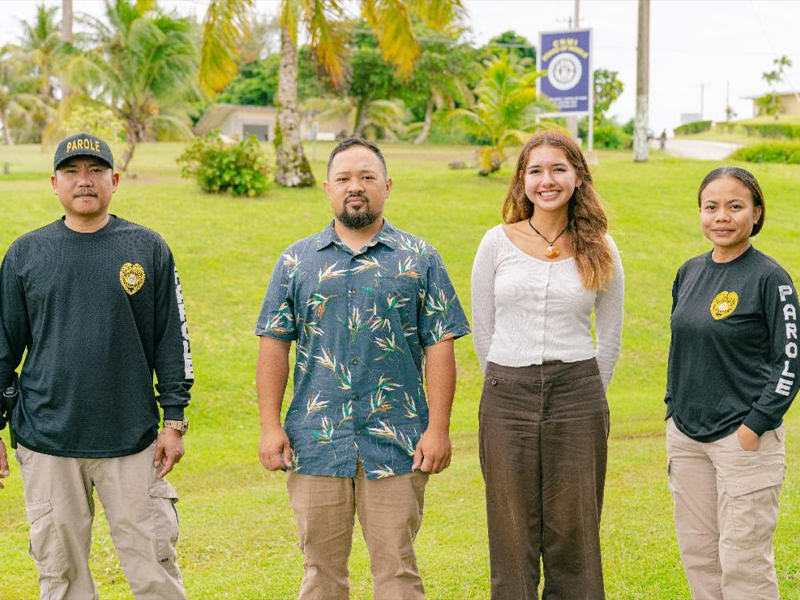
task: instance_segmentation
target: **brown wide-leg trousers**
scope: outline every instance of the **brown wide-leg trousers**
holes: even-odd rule
[[[603,385],[595,359],[573,363],[554,362],[524,367],[505,367],[488,362],[480,408],[480,458],[486,489],[491,575],[491,599],[496,600],[537,600],[540,575],[540,556],[544,567],[543,600],[604,600],[599,532],[606,468],[609,413]]]

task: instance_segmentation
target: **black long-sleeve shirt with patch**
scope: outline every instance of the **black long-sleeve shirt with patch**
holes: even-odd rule
[[[166,419],[182,419],[194,378],[181,289],[171,250],[157,233],[112,215],[107,225],[95,233],[79,233],[67,228],[63,219],[25,235],[10,245],[0,268],[0,390],[7,386],[27,349],[19,380],[20,396],[11,420],[19,443],[30,449],[47,454],[71,457],[109,457],[130,455],[145,449],[156,437],[160,420],[159,403]],[[154,372],[158,381],[154,388]]]
[[[666,393],[667,417],[671,416],[679,430],[696,441],[711,442],[732,433],[743,423],[759,435],[780,425],[800,386],[800,361],[798,357],[798,305],[797,294],[791,279],[778,263],[752,247],[729,263],[715,263],[709,253],[690,259],[679,270],[673,286],[672,328]]]

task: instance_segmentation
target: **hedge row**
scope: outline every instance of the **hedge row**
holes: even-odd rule
[[[748,136],[754,136],[772,138],[786,138],[795,139],[800,138],[800,124],[778,123],[742,123]]]
[[[713,122],[709,120],[707,121],[699,121],[687,123],[673,129],[675,135],[689,135],[704,132],[710,130]]]
[[[715,125],[721,132],[728,133],[735,133],[742,128],[748,136],[781,139],[779,138],[796,139],[800,139],[800,124],[786,123],[754,123],[746,122],[719,122]]]
[[[757,163],[765,163],[800,164],[800,144],[791,142],[767,142],[737,149],[729,158]]]

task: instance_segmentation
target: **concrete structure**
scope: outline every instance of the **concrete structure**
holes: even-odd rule
[[[780,103],[778,114],[781,115],[800,116],[800,100],[797,93],[793,92],[778,92]],[[756,96],[747,96],[746,98],[751,100],[753,104],[753,116],[756,117],[764,114],[762,109],[757,105],[757,99],[763,97],[764,94]]]
[[[276,107],[251,106],[228,104],[213,104],[203,115],[193,128],[194,135],[204,135],[214,130],[218,130],[223,134],[232,138],[243,139],[253,134],[261,141],[274,141],[277,112]],[[312,121],[311,116],[303,115],[301,119],[301,135],[303,139],[311,139],[315,129],[317,140],[333,140],[346,134],[351,130],[347,117]]]

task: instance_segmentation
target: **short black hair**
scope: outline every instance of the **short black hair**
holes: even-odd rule
[[[342,140],[331,152],[327,166],[327,173],[329,176],[331,166],[334,158],[337,154],[349,149],[354,146],[362,146],[372,151],[379,159],[383,167],[384,172],[384,176],[388,176],[388,172],[385,159],[379,147],[374,143],[368,140],[358,137],[353,136]]]
[[[750,237],[754,236],[758,234],[762,228],[765,221],[765,216],[766,210],[764,196],[758,181],[754,175],[743,168],[730,166],[723,166],[715,169],[708,173],[701,184],[698,193],[698,206],[700,206],[702,193],[704,190],[712,181],[723,178],[732,178],[736,179],[746,186],[750,192],[753,200],[754,207],[761,206],[761,214],[759,219],[754,225]]]

